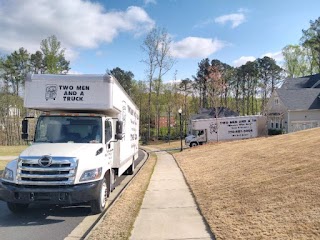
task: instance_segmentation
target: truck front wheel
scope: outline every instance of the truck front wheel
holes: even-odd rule
[[[8,202],[7,205],[10,211],[14,213],[20,213],[24,211],[28,208],[29,205],[27,204],[16,203]]]
[[[100,193],[98,198],[90,202],[91,208],[91,210],[93,214],[97,214],[102,213],[105,209],[107,205],[107,200],[109,196],[110,192],[110,172],[108,171],[103,179],[101,180],[100,185]]]

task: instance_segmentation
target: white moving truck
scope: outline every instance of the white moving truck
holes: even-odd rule
[[[219,118],[201,119],[192,120],[188,130],[192,133],[185,138],[185,143],[191,147],[201,145],[206,142],[217,141],[233,140],[240,139],[253,138],[267,135],[267,120],[265,116],[255,115],[250,116],[246,116],[230,117]]]
[[[24,104],[26,108],[41,110],[42,114],[37,121],[35,133],[32,145],[22,152],[18,158],[7,164],[0,182],[0,199],[6,202],[11,211],[18,212],[26,208],[32,203],[41,203],[65,205],[80,203],[90,203],[92,212],[99,213],[105,209],[107,198],[114,187],[115,178],[125,173],[132,174],[138,154],[139,124],[139,110],[114,77],[110,75],[51,75],[28,75],[25,82],[25,95]],[[22,122],[22,138],[28,139],[28,118]]]

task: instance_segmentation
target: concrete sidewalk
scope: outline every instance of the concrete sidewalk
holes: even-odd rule
[[[162,239],[214,239],[213,235],[207,227],[199,211],[190,191],[178,166],[173,157],[166,152],[156,152],[158,158],[156,166],[142,204],[141,209],[135,223],[130,239],[135,240],[144,240],[148,239],[153,240]]]

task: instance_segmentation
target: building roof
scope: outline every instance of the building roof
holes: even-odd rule
[[[291,89],[287,90],[287,89],[280,88],[275,90],[283,103],[287,108],[289,110],[305,110],[320,109],[320,88],[309,88]]]
[[[305,77],[291,78],[285,79],[284,83],[282,84],[281,89],[285,89],[290,90],[308,88],[320,88],[320,74],[314,74],[316,75],[303,76]]]
[[[194,115],[189,119],[193,120],[198,119],[203,119],[214,118],[216,117],[215,110],[217,109],[213,108],[209,108],[211,109],[201,109],[199,114]],[[218,117],[231,117],[238,116],[240,115],[236,112],[228,108],[224,107],[218,107]]]

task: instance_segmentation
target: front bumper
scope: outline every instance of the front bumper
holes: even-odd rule
[[[65,205],[64,204],[70,205],[78,203],[82,203],[90,201],[98,198],[100,194],[100,181],[69,186],[35,186],[19,185],[6,182],[0,180],[0,200],[7,202],[27,204],[34,203],[57,204]]]

